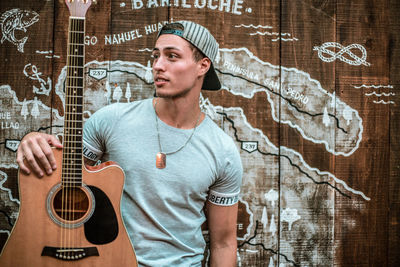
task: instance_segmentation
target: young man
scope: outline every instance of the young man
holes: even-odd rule
[[[109,105],[99,110],[84,124],[84,148],[97,156],[94,160],[112,160],[118,162],[125,172],[126,177],[121,209],[125,224],[133,244],[140,266],[201,266],[205,244],[201,228],[207,217],[210,238],[210,266],[235,266],[237,245],[236,236],[237,204],[242,176],[242,167],[239,154],[233,140],[226,134],[200,110],[199,101],[201,89],[220,90],[220,83],[214,69],[213,64],[218,52],[218,44],[208,30],[194,22],[183,21],[164,26],[159,33],[152,55],[154,81],[157,98],[129,103]],[[29,172],[31,168],[41,178],[44,174],[39,163],[49,175],[56,168],[50,145],[62,147],[58,140],[50,135],[39,133],[30,133],[23,139],[17,153],[17,161],[22,171]],[[85,158],[85,163],[92,165],[96,162]],[[26,166],[23,161],[24,156],[30,166]]]

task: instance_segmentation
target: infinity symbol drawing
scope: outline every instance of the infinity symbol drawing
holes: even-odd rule
[[[325,62],[332,62],[338,59],[351,65],[361,65],[370,66],[371,64],[366,61],[367,56],[367,52],[365,48],[358,44],[353,44],[346,46],[346,47],[338,43],[334,42],[328,42],[319,46],[315,46],[313,50],[318,52],[319,58]],[[362,55],[361,57],[357,56],[350,50],[356,49],[361,51]],[[334,48],[332,49],[338,48],[339,50],[337,53],[327,48]],[[346,54],[352,59],[349,59],[344,56]],[[327,57],[323,55],[324,53],[332,57]]]

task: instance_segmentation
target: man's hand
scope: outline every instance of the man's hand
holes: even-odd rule
[[[43,133],[31,132],[24,137],[21,142],[18,148],[17,153],[17,162],[20,168],[24,173],[28,174],[32,171],[39,177],[43,177],[44,173],[43,174],[44,169],[49,176],[56,168],[56,162],[52,151],[51,146],[58,148],[62,148],[63,147],[59,140],[55,136]],[[23,162],[25,158],[26,162]]]

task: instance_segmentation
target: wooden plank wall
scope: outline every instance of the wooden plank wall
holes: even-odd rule
[[[238,266],[400,266],[398,254],[400,247],[400,154],[399,130],[400,102],[400,3],[395,0],[327,0],[323,1],[253,0],[98,0],[90,9],[87,16],[86,61],[87,80],[86,107],[88,116],[103,106],[115,102],[127,102],[152,96],[154,92],[150,72],[150,52],[154,44],[158,27],[167,21],[192,20],[209,28],[220,44],[220,56],[216,68],[223,84],[223,91],[202,93],[202,103],[205,111],[235,140],[242,157],[244,172],[238,224]],[[0,91],[0,247],[4,244],[17,217],[19,202],[15,150],[23,136],[32,130],[52,133],[62,138],[63,112],[63,80],[65,72],[68,12],[63,0],[33,1],[14,0],[0,2],[2,40],[0,44],[1,66]]]

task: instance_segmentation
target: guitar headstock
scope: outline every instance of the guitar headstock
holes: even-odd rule
[[[86,13],[92,2],[92,0],[65,0],[66,5],[67,5],[70,12],[70,16],[84,18],[86,15]]]

